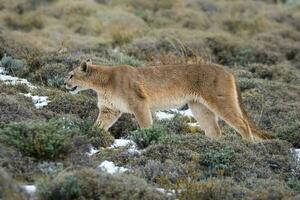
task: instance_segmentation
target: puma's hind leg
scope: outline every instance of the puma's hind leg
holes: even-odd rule
[[[247,119],[243,114],[239,104],[237,98],[234,98],[234,96],[229,95],[221,98],[216,97],[214,102],[209,104],[208,107],[216,114],[222,119],[239,133],[243,138],[248,140],[253,141],[253,136]]]
[[[203,129],[205,133],[205,135],[211,138],[219,138],[221,135],[220,129],[218,123],[218,119],[216,115],[204,105],[198,102],[189,102],[188,105],[192,112],[195,118],[200,125],[201,129]]]

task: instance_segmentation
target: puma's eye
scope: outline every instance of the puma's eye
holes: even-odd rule
[[[72,74],[70,77],[70,80],[73,76]]]

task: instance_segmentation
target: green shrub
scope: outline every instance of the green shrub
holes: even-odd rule
[[[290,178],[288,181],[288,186],[294,190],[299,192],[300,194],[300,178],[292,177],[294,178]]]
[[[44,22],[42,16],[37,16],[37,13],[29,12],[25,13],[27,14],[18,15],[13,13],[12,14],[5,17],[4,21],[7,27],[8,27],[11,29],[18,30],[22,30],[29,31],[33,29],[42,29],[44,26]]]
[[[200,162],[204,165],[208,167],[209,171],[208,174],[213,176],[216,175],[228,175],[230,174],[232,170],[231,165],[231,161],[233,157],[235,152],[232,146],[225,146],[224,148],[214,149],[208,149],[203,155],[202,154],[203,158]]]
[[[26,122],[12,123],[5,125],[3,129],[0,129],[0,135],[1,141],[9,145],[14,146],[26,155],[29,155],[37,158],[48,159],[53,159],[65,156],[71,149],[71,141],[70,139],[73,133],[74,135],[73,125],[70,121],[62,119],[63,120],[51,120],[48,122],[38,122],[40,121]]]
[[[50,200],[63,199],[67,200],[76,199],[142,199],[148,200],[157,199],[167,199],[167,197],[150,186],[144,181],[136,177],[124,175],[112,175],[105,173],[100,172],[95,170],[86,168],[75,171],[63,173],[58,175],[54,180],[50,181],[41,181],[38,187],[38,192],[40,200]]]
[[[156,142],[160,139],[159,138],[163,137],[166,135],[166,131],[165,130],[162,126],[155,125],[149,128],[137,130],[132,132],[130,138],[136,143],[139,148],[145,148],[151,144],[151,143]]]
[[[167,187],[177,183],[182,179],[187,177],[188,175],[187,169],[186,169],[184,165],[180,164],[181,163],[174,162],[171,160],[166,160],[165,162],[161,162],[156,160],[147,160],[145,165],[138,168],[138,175],[142,177],[148,181],[158,184],[165,188],[167,185]]]
[[[41,92],[37,91],[38,95],[44,95],[48,96],[51,101],[44,109],[47,110],[51,111],[58,114],[71,114],[79,117],[79,118],[95,120],[97,116],[98,112],[97,103],[96,97],[93,95],[88,95],[80,93],[81,94],[73,95],[69,93],[56,90],[46,92],[42,90]]]
[[[190,128],[187,123],[187,122],[191,121],[190,120],[183,116],[179,115],[175,115],[175,117],[170,120],[163,120],[157,123],[160,124],[162,126],[163,126],[167,133],[174,134],[185,134],[190,132]]]
[[[107,147],[111,145],[113,143],[114,139],[114,138],[110,133],[99,127],[96,126],[95,127],[93,122],[89,120],[82,120],[84,121],[80,121],[78,125],[81,132],[81,134],[86,135],[88,139],[89,143],[90,143],[95,147]]]
[[[30,100],[23,96],[19,95],[8,95],[0,93],[0,108],[1,112],[0,117],[0,126],[10,122],[17,122],[27,120],[34,119],[38,118],[34,110],[35,109],[32,104],[31,100]],[[4,92],[6,90],[2,90],[1,93],[2,91]],[[1,90],[3,88],[1,87],[0,87]]]
[[[4,55],[0,61],[0,67],[2,67],[8,71],[14,73],[16,71],[21,69],[24,65],[23,61],[18,59],[15,59],[10,56],[8,56]]]
[[[123,114],[113,125],[109,130],[109,131],[115,138],[119,138],[124,137],[130,134],[130,132],[131,132],[138,129],[139,128],[138,123],[135,117],[131,114]]]
[[[243,78],[239,78],[238,81],[238,86],[239,86],[241,91],[243,91],[255,88],[256,86],[257,88],[257,84],[255,80],[253,79]]]
[[[282,126],[277,129],[276,134],[277,132],[277,137],[281,139],[286,140],[292,144],[296,148],[300,148],[300,121],[296,121],[294,122],[289,122]]]

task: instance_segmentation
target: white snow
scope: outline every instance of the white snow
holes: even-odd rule
[[[7,73],[3,67],[0,67],[0,74],[6,74]]]
[[[300,149],[295,149],[293,150],[297,159],[300,165]]]
[[[175,190],[167,190],[163,188],[155,188],[157,191],[165,194],[168,196],[173,196],[171,195],[175,194]]]
[[[125,146],[134,145],[134,142],[132,140],[124,139],[115,139],[114,143],[110,146],[110,148],[125,147]]]
[[[159,120],[168,119],[172,119],[175,115],[176,114],[180,114],[184,116],[191,117],[193,117],[192,113],[190,109],[186,110],[182,110],[172,109],[169,111],[172,111],[172,113],[168,113],[167,111],[160,111],[156,112],[156,115]]]
[[[37,87],[31,84],[28,80],[21,78],[15,77],[8,75],[7,74],[6,70],[2,67],[0,67],[0,81],[2,81],[6,84],[16,85],[19,84],[24,84],[30,89],[36,89]],[[33,102],[35,107],[38,109],[43,108],[41,107],[47,106],[50,101],[49,101],[47,96],[34,96],[30,93],[25,94],[23,93],[19,93],[27,97],[32,98],[32,102]]]
[[[50,101],[49,101],[47,96],[38,96],[34,95],[34,96],[30,93],[25,94],[23,93],[19,93],[27,97],[32,98],[32,102],[33,102],[35,107],[38,109],[42,108],[43,107],[47,106]]]
[[[35,193],[37,189],[35,185],[21,185],[20,187],[25,190],[26,193],[31,196]]]
[[[156,113],[156,117],[160,120],[167,119],[171,119],[176,115],[174,114],[168,113],[163,111],[159,111],[157,112]]]
[[[199,124],[195,122],[196,123],[187,123],[189,127],[193,127],[200,128],[200,125]]]
[[[99,152],[101,150],[98,150],[94,147],[90,147],[90,151],[85,153],[89,156],[91,156]]]
[[[31,84],[28,80],[22,78],[14,77],[9,75],[5,75],[6,72],[5,72],[3,68],[1,69],[0,67],[0,81],[2,81],[6,84],[16,85],[19,84],[25,84],[27,86],[31,89],[35,89],[36,87]]]
[[[129,147],[127,151],[128,151],[129,154],[136,154],[140,155],[141,153],[141,151],[137,149],[136,143],[131,140],[125,139],[120,138],[122,139],[115,139],[114,143],[108,148],[112,148],[127,147]]]
[[[105,161],[102,162],[97,168],[110,174],[118,173],[122,173],[127,171],[129,170],[128,168],[120,167],[116,166],[113,162],[105,160]]]
[[[193,115],[190,109],[186,109],[188,110],[179,110],[181,111],[175,110],[175,111],[180,114],[188,117],[193,117]]]

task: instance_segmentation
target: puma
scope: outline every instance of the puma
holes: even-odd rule
[[[195,118],[208,137],[213,138],[217,138],[221,136],[218,119],[221,118],[232,127],[244,138],[251,141],[271,138],[271,135],[263,131],[250,120],[243,108],[240,93],[234,75],[228,70],[221,66],[212,64],[193,64],[171,65],[140,67],[133,67],[124,65],[112,67],[95,65],[90,61],[84,61],[79,66],[70,72],[65,82],[65,87],[73,93],[76,93],[83,90],[92,89],[97,93],[99,113],[96,124],[101,126],[106,130],[110,128],[123,113],[133,113],[139,124],[140,128],[146,128],[152,125],[152,117],[151,113],[158,110],[167,109],[181,106],[188,104]]]

